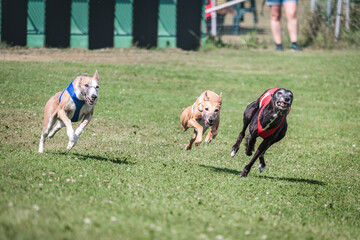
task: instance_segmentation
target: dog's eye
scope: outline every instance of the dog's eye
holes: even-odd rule
[[[96,89],[99,89],[99,86],[96,86]]]
[[[219,110],[220,109],[215,109],[215,112],[218,112]]]
[[[89,87],[89,85],[87,84],[85,84],[85,87]]]
[[[204,109],[207,111],[210,109],[206,108]]]

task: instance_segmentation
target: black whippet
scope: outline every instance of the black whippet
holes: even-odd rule
[[[246,177],[255,161],[259,158],[260,160],[260,173],[264,170],[266,165],[264,159],[264,155],[267,149],[273,144],[281,140],[285,136],[287,129],[287,124],[286,117],[290,110],[293,99],[293,95],[291,91],[283,88],[273,88],[264,92],[259,99],[249,104],[244,112],[243,123],[243,128],[240,133],[235,144],[233,145],[231,155],[233,158],[238,151],[241,143],[245,135],[245,132],[250,123],[249,134],[247,138],[245,153],[249,156],[251,156],[254,149],[256,138],[259,136],[264,139],[258,148],[248,165],[245,166],[241,175],[242,177]]]

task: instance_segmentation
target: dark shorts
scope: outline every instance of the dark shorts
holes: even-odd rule
[[[298,3],[298,0],[266,0],[266,4],[270,6],[273,5],[283,5],[283,3],[288,2],[294,2]]]

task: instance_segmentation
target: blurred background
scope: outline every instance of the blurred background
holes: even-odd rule
[[[2,46],[54,47],[61,48],[74,47],[94,49],[115,47],[120,48],[138,47],[145,48],[179,48],[185,50],[196,50],[203,46],[228,47],[264,48],[273,47],[272,37],[270,29],[270,11],[264,0],[132,0],[0,0],[0,30]],[[326,48],[359,47],[360,37],[360,0],[299,0],[297,15],[299,23],[299,42],[303,47]],[[286,25],[286,19],[283,12],[282,23],[283,44],[289,43]],[[219,9],[210,12],[214,7]]]
[[[299,0],[297,10],[297,16],[299,24],[299,40],[301,44],[306,47],[325,48],[359,46],[360,36],[360,0]],[[229,44],[233,46],[240,46],[267,47],[273,43],[270,25],[270,10],[264,0],[248,0],[223,9],[216,12],[216,29],[217,41],[223,44]],[[290,43],[286,26],[286,18],[282,9],[282,16],[281,20],[282,28],[282,38],[285,43]],[[207,0],[207,9],[215,1],[217,6],[223,5],[230,2],[225,0]],[[209,12],[206,19],[207,29],[207,33],[211,36],[211,17]],[[338,28],[338,35],[335,37],[336,28]],[[338,26],[336,17],[338,14]]]

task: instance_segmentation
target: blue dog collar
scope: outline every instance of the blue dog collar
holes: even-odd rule
[[[65,91],[66,90],[69,94],[75,104],[76,107],[75,112],[71,120],[73,122],[77,122],[79,117],[79,114],[82,107],[85,103],[85,100],[80,100],[78,99],[74,90],[73,83],[76,78],[69,84],[69,86],[65,89],[64,89],[59,98],[59,103],[61,102],[62,96]]]

